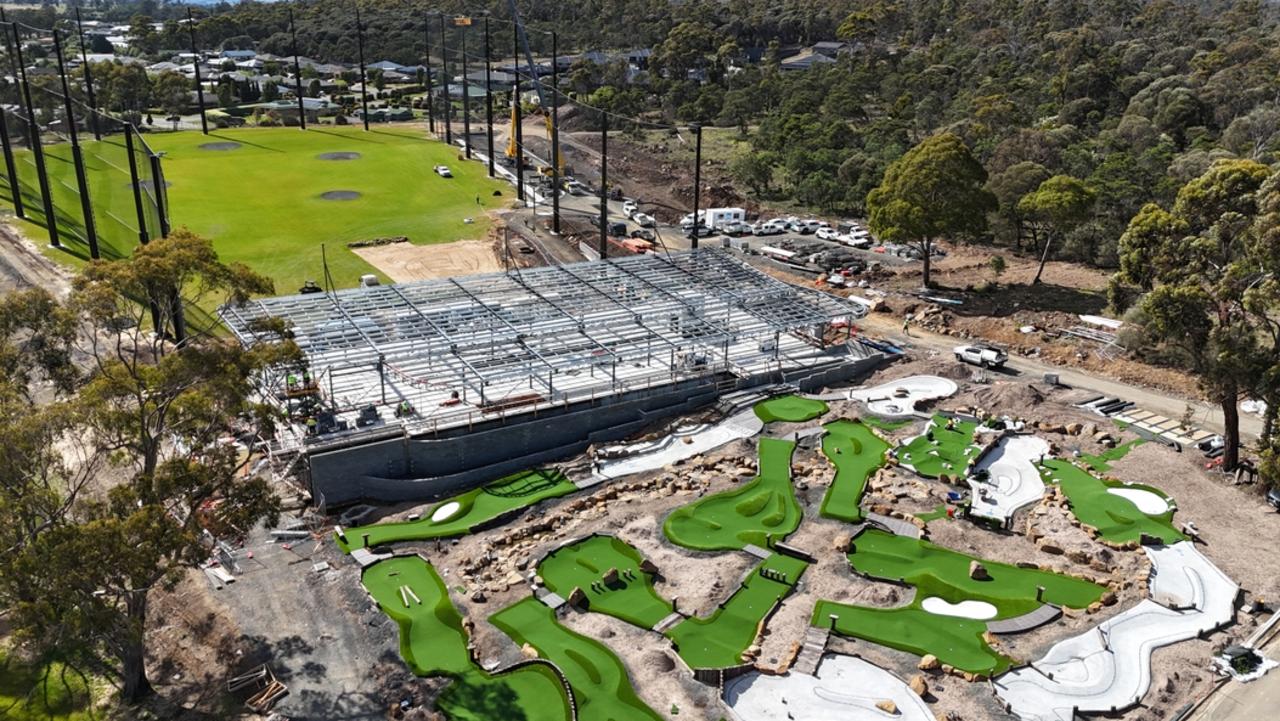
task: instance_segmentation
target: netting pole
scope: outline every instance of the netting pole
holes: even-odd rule
[[[445,13],[440,13],[440,29],[444,100],[443,112],[444,110],[443,120],[445,127],[446,143],[451,146],[452,142],[451,120],[452,116],[452,105],[450,93],[450,83],[445,20]]]
[[[129,159],[129,168],[132,185],[134,202],[136,215],[139,226],[139,239],[141,244],[146,245],[150,240],[146,225],[146,220],[142,195],[141,179],[138,174],[137,161],[135,155],[135,145],[133,137],[134,130],[132,125],[125,123],[125,135],[126,149]]]
[[[206,114],[203,87],[203,83],[200,72],[200,57],[196,41],[195,24],[191,8],[187,8],[189,34],[193,59],[193,67],[197,93],[202,132],[205,136],[209,134],[208,124]]]
[[[491,42],[489,17],[486,13],[484,27],[485,55],[485,82],[486,92],[485,96],[486,110],[487,163],[488,176],[491,178],[495,176],[495,156],[496,152],[494,146],[492,89],[491,70]]]
[[[149,155],[152,174],[152,181],[155,185],[155,199],[157,207],[157,213],[160,224],[160,231],[161,237],[168,237],[170,228],[167,212],[167,202],[165,194],[163,174],[160,157],[156,155]]]
[[[13,22],[12,26],[17,62],[19,66],[24,102],[28,115],[27,121],[31,150],[37,171],[47,229],[52,247],[61,249],[53,206],[40,136],[39,126],[34,111],[22,50],[20,37],[17,24]]]
[[[608,129],[609,125],[608,114],[602,111],[601,116],[602,125],[601,132],[601,154],[599,199],[600,199],[599,221],[600,227],[599,254],[601,260],[607,259],[608,247],[607,243],[608,229],[608,205],[607,173]]]
[[[523,142],[522,131],[522,110],[519,97],[519,85],[518,80],[514,86],[512,95],[513,103],[513,119],[516,154],[515,161],[515,173],[517,181],[517,196],[519,201],[525,201]]]
[[[551,125],[551,158],[553,185],[552,191],[553,205],[553,234],[558,236],[561,232],[560,201],[561,184],[560,157],[560,147],[558,129],[558,75],[558,34],[554,29],[551,33],[552,39],[552,74]]]
[[[302,79],[297,44],[296,28],[295,27],[293,10],[289,7],[288,12],[291,40],[291,47],[293,56],[296,82],[296,87],[295,91],[298,99],[299,121],[301,130],[306,130],[306,118],[304,98],[302,86]]]
[[[16,216],[20,218],[25,217],[21,196],[18,185],[17,173],[13,158],[7,123],[7,115],[8,111],[0,107],[0,143],[2,143],[7,176],[11,191]]]
[[[357,41],[359,68],[360,74],[363,125],[365,132],[369,131],[369,126],[367,94],[367,82],[363,40],[363,27],[359,7],[357,3],[356,7]]]
[[[83,74],[88,102],[91,108],[90,123],[95,140],[101,141],[101,132],[97,115],[98,109],[90,64],[87,58],[87,52],[81,18],[80,7],[75,7],[75,13],[79,45],[81,54]]]
[[[464,154],[467,159],[471,158],[470,99],[469,80],[467,71],[466,40],[468,26],[462,26],[461,31],[460,52],[463,102],[464,116],[463,120],[464,130]]]
[[[702,128],[701,124],[694,124],[693,128],[695,135],[695,167],[693,197],[693,229],[691,239],[691,248],[697,250],[699,234],[702,225],[699,214],[701,158],[702,144]]]
[[[61,82],[68,131],[84,223],[86,240],[88,244],[91,259],[100,259],[100,251],[82,151],[79,142],[66,70],[60,32],[55,29],[52,34],[59,74]]]
[[[432,69],[430,51],[430,15],[425,15],[424,20],[424,54],[427,106],[429,129],[432,134],[436,134],[436,128],[433,89]]]

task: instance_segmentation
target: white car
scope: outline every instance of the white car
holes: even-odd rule
[[[451,170],[447,165],[436,165],[433,169],[436,174],[440,176],[445,178],[449,178],[453,177]]]
[[[752,235],[759,236],[775,235],[784,233],[786,229],[785,224],[779,220],[771,220],[758,223],[752,227]]]
[[[873,239],[868,232],[861,230],[853,230],[848,233],[838,236],[837,240],[847,245],[857,248],[870,248],[874,243]]]
[[[1005,351],[991,346],[981,345],[956,346],[953,350],[957,361],[980,366],[984,368],[1000,368],[1007,362],[1008,356]]]
[[[636,212],[630,217],[640,228],[653,228],[656,224],[654,217],[642,212]]]
[[[839,239],[839,234],[835,229],[828,227],[821,227],[816,232],[816,237],[823,240],[835,241]]]
[[[628,199],[623,202],[622,209],[625,216],[630,218],[638,212],[638,204],[633,200]]]

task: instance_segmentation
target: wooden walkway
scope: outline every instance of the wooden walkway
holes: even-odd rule
[[[921,534],[921,530],[912,523],[904,520],[873,513],[867,513],[863,515],[868,523],[882,526],[895,535],[916,538],[920,538]]]
[[[742,549],[746,552],[751,555],[761,559],[768,559],[773,555],[771,551],[757,546],[753,544],[748,544]]]
[[[791,670],[795,672],[810,675],[815,675],[818,666],[825,652],[829,636],[829,629],[815,627],[811,627],[807,630],[801,649]]]
[[[669,629],[686,618],[678,612],[673,612],[653,626],[651,630],[662,635]]]
[[[987,630],[994,634],[1012,634],[1025,632],[1055,620],[1062,615],[1061,609],[1051,604],[1045,604],[1035,610],[1024,615],[1009,619],[988,622]]]

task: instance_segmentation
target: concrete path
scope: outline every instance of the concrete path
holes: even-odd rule
[[[1030,435],[1016,435],[1000,439],[995,447],[980,458],[967,480],[972,492],[971,514],[1007,522],[1017,510],[1040,500],[1045,492],[1045,486],[1035,463],[1049,454],[1049,445],[1044,439]],[[989,480],[981,482],[974,480],[974,475],[981,470],[989,471]]]
[[[1153,563],[1152,598],[1080,635],[1060,641],[1030,667],[1010,671],[994,681],[996,693],[1023,721],[1071,721],[1074,708],[1085,713],[1101,713],[1130,707],[1140,701],[1149,689],[1151,678],[1151,653],[1157,648],[1189,639],[1221,627],[1233,619],[1239,587],[1199,552],[1191,542],[1182,542],[1169,546],[1146,549]]]
[[[934,721],[934,717],[926,704],[901,679],[862,659],[843,655],[827,655],[821,660],[815,675],[796,673],[779,676],[750,673],[733,679],[725,684],[724,700],[740,721],[833,721],[837,719],[841,721]],[[897,708],[897,714],[888,714],[875,705],[884,701],[892,701]]]
[[[892,381],[869,388],[849,390],[845,397],[849,400],[862,401],[870,412],[880,416],[892,418],[908,417],[915,414],[917,405],[921,402],[949,397],[957,391],[957,384],[953,381],[937,376],[918,375]]]
[[[661,469],[673,463],[705,453],[735,440],[756,436],[763,428],[763,422],[748,408],[715,424],[679,429],[674,433],[657,441],[610,447],[601,450],[623,454],[616,458],[602,461],[592,478],[584,482],[593,485],[603,480],[613,479],[640,472]]]

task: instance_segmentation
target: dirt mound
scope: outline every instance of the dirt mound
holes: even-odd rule
[[[1040,405],[1044,400],[1044,395],[1030,384],[1015,382],[1007,383],[996,383],[989,387],[980,389],[974,393],[974,398],[978,405],[986,409],[995,410],[1016,410],[1020,411]]]
[[[675,664],[671,657],[664,652],[658,651],[644,655],[643,661],[646,668],[653,671],[664,673],[674,671]]]

